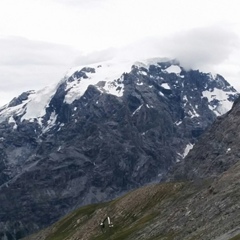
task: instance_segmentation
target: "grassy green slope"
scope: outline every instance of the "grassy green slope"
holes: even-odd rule
[[[197,239],[212,240],[239,226],[240,226],[240,207],[239,203],[240,195],[240,166],[236,165],[231,169],[218,178],[213,181],[211,179],[202,181],[198,183],[168,183],[151,185],[132,191],[121,197],[106,203],[96,204],[83,207],[71,213],[50,227],[25,239],[32,240],[103,240],[109,239],[114,240],[135,240],[140,239],[153,240],[162,239],[166,240],[179,239],[193,240]],[[99,224],[108,215],[112,220],[115,227],[107,229],[102,234]]]
[[[96,240],[115,239],[126,239],[130,237],[143,229],[146,224],[153,222],[159,216],[166,214],[167,209],[171,203],[176,204],[177,199],[181,200],[181,190],[187,187],[185,183],[167,183],[165,184],[151,185],[138,189],[112,201],[107,203],[90,205],[80,208],[67,216],[49,228],[36,235],[35,235],[28,239],[62,240],[67,239],[92,239]],[[99,224],[106,216],[110,216],[112,221],[113,221],[114,227],[106,230],[106,233],[102,233]],[[148,239],[154,239],[153,237]]]

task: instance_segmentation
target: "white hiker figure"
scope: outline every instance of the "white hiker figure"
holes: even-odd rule
[[[102,232],[105,232],[105,229],[108,225],[109,228],[113,227],[113,223],[111,222],[110,217],[107,216],[100,224],[100,225]]]

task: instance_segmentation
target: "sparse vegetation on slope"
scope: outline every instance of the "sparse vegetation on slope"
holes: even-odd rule
[[[160,184],[147,186],[131,192],[122,197],[107,203],[101,204],[90,205],[79,209],[58,222],[54,225],[46,230],[28,239],[43,239],[47,240],[86,239],[100,240],[111,239],[117,240],[124,239],[159,239],[163,236],[173,236],[177,234],[177,231],[170,230],[169,232],[164,223],[159,229],[161,231],[155,231],[152,233],[144,233],[141,231],[152,224],[158,224],[166,218],[171,222],[171,218],[173,219],[175,215],[169,213],[170,209],[187,199],[191,195],[195,193],[195,188],[189,188],[189,183],[167,183],[165,184]],[[102,233],[99,226],[100,221],[108,214],[112,219],[115,226],[111,229],[105,232],[107,233]],[[185,194],[181,194],[183,190]]]
[[[196,182],[189,182],[169,183],[150,185],[130,192],[125,195],[114,200],[106,203],[90,205],[83,207],[73,212],[50,227],[36,234],[24,239],[27,240],[126,240],[158,240],[162,239],[167,240],[205,240],[222,239],[218,237],[227,233],[240,225],[240,211],[239,198],[240,186],[239,182],[240,176],[240,164],[237,164],[217,178]],[[99,224],[106,216],[110,216],[114,226],[103,233],[100,228]],[[223,239],[238,239],[238,231],[235,234]]]

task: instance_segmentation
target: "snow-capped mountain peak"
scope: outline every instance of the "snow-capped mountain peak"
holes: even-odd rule
[[[52,100],[55,95],[61,92],[63,103],[70,105],[75,101],[78,101],[85,93],[90,85],[94,87],[103,94],[110,94],[119,97],[123,97],[127,82],[124,76],[128,74],[132,75],[133,83],[138,88],[154,87],[158,92],[160,96],[167,98],[174,95],[179,95],[185,108],[186,116],[192,117],[199,117],[199,111],[198,104],[189,102],[196,96],[190,92],[196,91],[199,96],[203,99],[207,99],[209,109],[217,116],[221,115],[230,110],[237,91],[232,87],[219,75],[214,76],[210,74],[204,74],[197,71],[185,71],[177,60],[173,60],[158,58],[145,60],[140,62],[132,61],[109,61],[76,67],[68,71],[66,75],[59,83],[43,89],[36,92],[34,91],[25,92],[0,109],[0,122],[10,119],[12,123],[15,118],[21,121],[27,120],[31,122],[36,122],[45,129],[49,129],[54,125],[53,122],[49,125],[49,120],[55,113],[54,106],[51,114],[49,113],[47,119],[45,116]],[[193,75],[197,74],[201,74],[197,78]],[[17,123],[13,126],[17,127]]]
[[[25,92],[19,96],[20,97],[14,99],[7,105],[3,106],[0,110],[0,122],[2,122],[9,118],[13,119],[16,117],[20,117],[21,121],[26,120],[32,121],[37,120],[38,120],[43,116],[46,114],[46,109],[52,97],[56,91],[56,85],[51,85],[53,86],[46,87],[36,92],[35,91],[31,91]],[[25,98],[23,100],[22,97],[24,94]],[[11,103],[16,102],[16,105]],[[41,125],[41,121],[37,121],[40,123]]]
[[[67,93],[65,97],[65,103],[71,104],[75,100],[80,98],[84,94],[90,84],[98,87],[97,88],[102,92],[107,93],[121,97],[123,94],[124,88],[121,77],[124,72],[131,72],[131,64],[128,62],[113,63],[111,62],[104,62],[90,65],[86,67],[77,67],[81,70],[75,70],[75,72],[71,75],[67,81],[66,89]]]

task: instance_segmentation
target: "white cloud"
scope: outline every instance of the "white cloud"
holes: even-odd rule
[[[213,26],[211,27],[199,28],[186,31],[179,33],[165,39],[164,51],[174,57],[178,58],[182,63],[185,67],[196,68],[196,67],[200,68],[204,66],[211,66],[222,63],[224,61],[229,57],[231,53],[239,47],[239,39],[237,35],[231,31],[221,27],[217,26]]]
[[[62,4],[66,6],[72,6],[76,7],[78,6],[86,8],[97,7],[102,6],[106,0],[91,0],[85,1],[87,0],[47,0],[48,2],[51,1],[55,2],[57,4]]]
[[[77,57],[74,62],[74,65],[78,66],[79,65],[89,64],[94,63],[106,61],[112,59],[117,56],[117,54],[119,50],[115,48],[109,48],[107,49],[103,49],[105,50],[91,52],[87,54],[82,54]]]
[[[72,58],[78,54],[77,50],[71,47],[63,45],[50,43],[39,41],[35,41],[20,37],[7,37],[3,38],[0,38],[0,51],[1,55],[0,62],[0,66],[5,65],[38,65],[62,65],[71,64]]]
[[[155,57],[165,57],[178,59],[185,68],[207,68],[208,65],[211,68],[227,60],[233,52],[237,51],[240,45],[239,38],[235,33],[227,29],[215,25],[211,27],[202,27],[176,33],[166,37],[147,37],[120,48],[110,48],[105,50],[93,52],[85,56],[82,56],[78,59],[86,63],[101,61],[113,58],[137,60]]]

